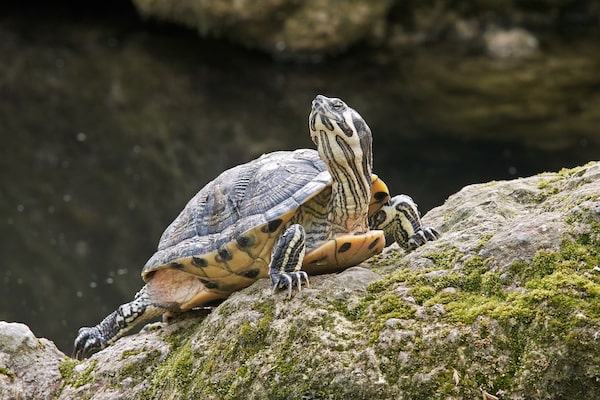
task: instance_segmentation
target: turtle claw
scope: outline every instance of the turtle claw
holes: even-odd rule
[[[280,288],[287,289],[288,293],[288,298],[291,298],[293,286],[297,284],[298,289],[299,293],[302,289],[302,283],[306,283],[307,288],[311,285],[309,283],[308,274],[304,271],[296,271],[294,272],[283,272],[279,274],[272,277],[273,286],[272,289],[272,293],[274,293]]]
[[[74,342],[74,349],[72,357],[76,359],[81,359],[92,353],[107,347],[108,342],[102,335],[97,327],[83,327],[79,329],[78,334]]]
[[[423,245],[429,241],[435,241],[441,237],[441,233],[434,228],[430,227],[422,226],[415,234],[408,239],[407,246],[409,250],[413,250]]]

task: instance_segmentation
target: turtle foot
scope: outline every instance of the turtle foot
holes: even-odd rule
[[[273,293],[279,288],[284,288],[288,290],[288,298],[291,296],[293,284],[297,284],[299,292],[301,290],[303,282],[309,284],[307,272],[301,270],[305,252],[305,232],[303,227],[298,224],[293,224],[284,232],[274,249],[269,272],[273,285]]]
[[[88,355],[104,348],[108,345],[108,341],[102,334],[98,326],[93,327],[83,327],[79,329],[78,334],[74,342],[74,349],[72,357],[78,359],[84,358]]]
[[[288,293],[288,298],[291,298],[293,285],[296,284],[300,292],[302,288],[302,283],[305,283],[307,287],[310,286],[307,272],[301,271],[296,271],[294,272],[282,272],[278,274],[272,274],[271,276],[273,284],[272,290],[274,294],[279,288],[287,289]]]
[[[99,324],[94,327],[84,327],[80,329],[74,343],[73,358],[84,358],[96,351],[103,349],[121,337],[132,328],[146,321],[163,314],[166,309],[151,302],[147,284],[138,292],[132,302],[123,304],[116,310],[103,319]]]
[[[403,248],[407,250],[413,250],[431,241],[437,240],[441,237],[441,233],[435,228],[421,225],[420,213],[415,202],[408,195],[396,195],[392,199],[368,219],[371,229],[379,229],[384,231],[387,246],[395,242]]]
[[[433,227],[421,226],[419,230],[417,230],[415,234],[408,239],[407,246],[409,250],[413,250],[423,245],[429,241],[433,241],[438,239],[441,237],[441,233]]]

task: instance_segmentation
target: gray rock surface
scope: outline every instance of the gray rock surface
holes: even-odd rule
[[[59,366],[67,357],[57,349],[53,342],[43,338],[38,339],[25,324],[0,322],[0,399],[52,399],[60,386],[61,380]]]
[[[425,222],[442,230],[443,238],[407,254],[392,246],[369,263],[336,274],[313,277],[310,286],[288,300],[283,293],[272,295],[265,279],[233,295],[208,315],[188,314],[169,324],[155,323],[83,361],[68,360],[45,339],[37,340],[23,325],[2,323],[0,329],[3,394],[17,398],[39,397],[112,399],[123,398],[297,398],[410,399],[425,398],[470,399],[490,395],[503,399],[565,399],[600,396],[600,173],[600,163],[591,163],[582,167],[520,179],[467,186],[424,217]]]

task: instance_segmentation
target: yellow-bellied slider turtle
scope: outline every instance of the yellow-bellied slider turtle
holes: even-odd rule
[[[166,312],[182,312],[226,296],[251,284],[259,278],[271,277],[274,290],[281,286],[291,292],[292,285],[308,282],[307,274],[318,274],[339,271],[364,261],[395,241],[405,248],[412,249],[440,236],[436,229],[422,226],[416,204],[406,194],[390,198],[386,185],[372,173],[372,138],[370,129],[359,114],[339,99],[319,96],[314,99],[309,119],[309,129],[317,150],[302,149],[291,152],[274,152],[224,172],[197,193],[162,235],[157,251],[143,267],[142,276],[146,284],[138,293],[133,301],[122,305],[96,326],[81,328],[75,342],[75,357],[84,356],[113,342],[135,325]]]

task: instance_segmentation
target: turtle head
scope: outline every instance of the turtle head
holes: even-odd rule
[[[309,129],[311,133],[311,137],[316,146],[320,157],[325,163],[332,178],[332,193],[329,208],[329,217],[333,233],[364,232],[368,230],[367,214],[371,195],[372,173],[372,138],[370,129],[360,114],[337,98],[330,98],[319,95],[313,100],[309,121]]]
[[[312,103],[312,107],[309,117],[309,128],[311,137],[324,161],[329,165],[332,161],[336,164],[362,164],[364,175],[370,177],[372,165],[372,135],[370,129],[360,114],[340,99],[317,95]]]

